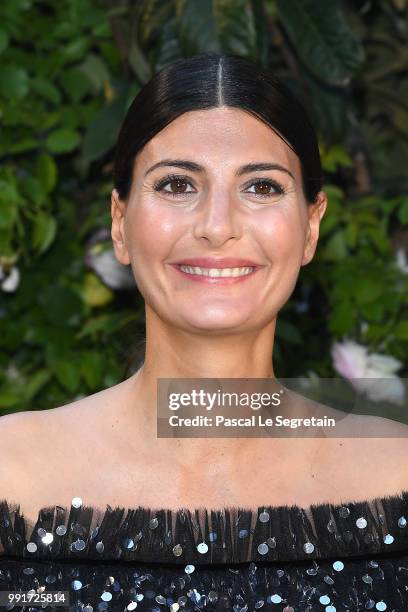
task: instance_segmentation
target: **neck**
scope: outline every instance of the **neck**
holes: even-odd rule
[[[209,449],[242,449],[243,444],[256,442],[256,438],[178,438],[175,445],[175,438],[157,438],[157,379],[162,378],[275,378],[272,361],[273,343],[276,319],[261,329],[251,330],[239,334],[231,332],[206,330],[193,333],[168,325],[150,312],[146,318],[146,351],[144,363],[129,380],[129,420],[133,431],[137,430],[143,432],[143,439],[150,444],[159,443],[161,447],[171,449],[184,447],[191,454],[193,447],[197,455],[208,453]]]

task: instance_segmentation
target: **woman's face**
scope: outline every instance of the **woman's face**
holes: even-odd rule
[[[319,223],[327,204],[325,193],[320,192],[317,204],[308,206],[303,195],[300,162],[295,153],[265,124],[248,113],[237,109],[223,107],[186,113],[176,119],[147,143],[136,159],[131,190],[127,203],[119,201],[115,189],[112,195],[112,234],[116,256],[122,264],[131,264],[137,285],[147,304],[163,321],[188,331],[236,333],[260,328],[271,322],[292,294],[301,266],[309,262],[313,256],[318,236]],[[214,278],[181,271],[178,265],[192,258],[208,258],[214,261],[202,262],[201,268],[217,268],[221,258],[239,258],[250,262],[233,264],[232,267],[257,267],[251,274],[232,278]],[[281,169],[261,169],[240,171],[245,165],[262,164],[280,165]],[[195,166],[177,167],[174,160],[188,162]],[[161,161],[164,165],[151,169]]]

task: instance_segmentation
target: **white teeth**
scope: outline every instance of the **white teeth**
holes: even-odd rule
[[[254,267],[246,267],[224,268],[207,268],[195,267],[184,265],[179,265],[181,270],[190,274],[195,274],[217,278],[220,277],[236,277],[250,274],[254,269]]]

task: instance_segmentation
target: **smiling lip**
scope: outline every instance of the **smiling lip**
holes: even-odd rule
[[[246,267],[253,267],[258,268],[261,266],[250,260],[238,258],[215,258],[199,257],[197,258],[189,258],[181,260],[177,262],[172,262],[172,265],[185,265],[201,267],[206,268],[223,268]]]
[[[207,258],[189,258],[176,263],[170,263],[170,265],[187,279],[196,282],[214,285],[229,285],[243,282],[251,277],[255,274],[263,267],[249,260],[238,258]],[[250,267],[254,269],[248,274],[235,277],[213,277],[202,275],[188,273],[180,269],[182,265],[204,268],[220,268]]]

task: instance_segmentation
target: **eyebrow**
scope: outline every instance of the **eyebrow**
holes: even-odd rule
[[[165,159],[153,165],[146,171],[145,176],[146,176],[154,170],[159,167],[172,166],[184,169],[192,172],[205,173],[205,168],[199,164],[188,160],[172,159]],[[295,180],[294,175],[285,167],[277,163],[259,162],[261,163],[250,163],[242,166],[235,171],[235,176],[240,176],[251,172],[273,170],[278,170],[288,174]]]

